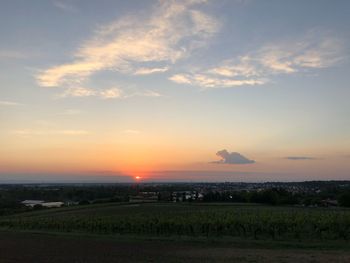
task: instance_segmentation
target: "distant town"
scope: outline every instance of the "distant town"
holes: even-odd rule
[[[0,214],[8,214],[36,209],[41,209],[54,208],[65,206],[87,205],[92,204],[116,202],[129,202],[133,203],[144,202],[218,202],[249,203],[275,205],[286,205],[316,207],[327,207],[350,206],[350,181],[308,181],[304,182],[276,182],[254,183],[219,182],[217,183],[135,183],[105,184],[30,184],[18,185],[6,184],[0,185]]]

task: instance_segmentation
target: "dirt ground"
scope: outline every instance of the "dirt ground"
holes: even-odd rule
[[[300,263],[307,262],[350,262],[350,251],[344,251],[334,250],[330,251],[318,250],[292,249],[270,249],[236,248],[226,244],[207,244],[191,242],[169,241],[152,241],[103,239],[90,237],[64,236],[58,236],[47,234],[0,232],[0,263],[16,263],[20,262],[27,263],[85,263],[142,262],[234,262],[296,262]]]

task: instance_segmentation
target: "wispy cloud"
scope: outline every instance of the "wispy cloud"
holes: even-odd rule
[[[251,59],[259,64],[269,73],[293,73],[309,69],[325,68],[333,65],[341,59],[340,51],[341,49],[341,44],[339,40],[330,37],[320,38],[317,37],[313,39],[304,39],[298,42],[274,44],[266,45],[254,55]]]
[[[117,88],[110,88],[101,90],[91,89],[93,88],[79,87],[72,87],[65,89],[65,91],[58,97],[84,97],[97,96],[104,99],[120,98],[122,97],[122,93],[121,89]]]
[[[300,160],[314,160],[318,158],[307,156],[287,156],[289,157],[285,157],[285,159],[292,160],[297,160],[295,161]]]
[[[142,68],[138,69],[133,73],[136,75],[147,75],[156,73],[160,73],[168,71],[169,68],[168,67],[164,67],[162,68]]]
[[[64,89],[66,90],[62,93],[58,95],[58,98],[74,97],[89,97],[93,96],[98,97],[104,99],[125,99],[135,97],[161,97],[163,96],[159,93],[151,90],[147,90],[135,92],[126,91],[121,89],[122,88],[114,87],[103,89],[96,89],[81,87],[71,87],[66,89]]]
[[[218,76],[212,76],[205,73],[201,73],[203,74],[177,74],[170,77],[169,79],[177,83],[183,84],[187,84],[208,88],[215,88],[230,87],[248,85],[260,85],[265,83],[267,81],[264,79],[235,79],[216,77]]]
[[[39,130],[27,129],[23,129],[21,130],[17,130],[10,132],[13,134],[26,137],[31,136],[51,135],[65,135],[69,136],[86,135],[90,134],[90,132],[85,130]]]
[[[12,101],[0,101],[0,106],[19,106],[24,104]]]
[[[59,1],[57,0],[53,2],[53,5],[58,8],[64,11],[74,13],[78,11],[78,9],[70,3],[67,2],[69,1]]]
[[[155,98],[160,97],[164,97],[163,95],[155,91],[150,90],[146,90],[144,91],[134,92],[124,96],[124,98],[139,97],[153,97]]]
[[[69,87],[71,88],[67,88],[60,96],[61,97],[84,97],[95,96],[97,93],[97,91],[93,89],[82,87]]]
[[[118,88],[109,88],[111,89],[107,89],[100,92],[100,96],[105,99],[121,98],[123,96],[122,91]]]
[[[172,64],[182,58],[186,57],[193,50],[204,44],[206,39],[212,36],[219,29],[219,24],[216,19],[196,9],[198,5],[204,2],[199,0],[190,0],[186,1],[162,1],[151,13],[150,17],[144,17],[144,13],[133,16],[124,17],[105,26],[100,27],[92,38],[81,45],[75,54],[71,62],[51,67],[40,72],[36,77],[39,86],[52,87],[60,86],[69,87],[77,85],[81,86],[91,75],[99,71],[106,70],[114,70],[122,73],[135,74],[147,74],[164,71]],[[156,66],[152,69],[147,65],[151,63]],[[161,64],[160,68],[157,63]]]
[[[298,72],[302,72],[311,69],[316,69],[329,67],[337,63],[342,59],[341,52],[341,44],[339,40],[328,37],[321,38],[316,36],[315,38],[306,38],[296,42],[283,42],[265,45],[256,51],[252,51],[245,55],[223,61],[217,65],[211,68],[196,70],[195,72],[175,74],[169,78],[171,81],[182,84],[188,84],[208,88],[221,88],[248,85],[261,85],[267,83],[277,74],[290,74]]]

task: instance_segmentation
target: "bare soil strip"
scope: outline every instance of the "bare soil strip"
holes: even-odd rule
[[[24,233],[16,232],[0,232],[0,263],[16,263],[20,262],[29,263],[60,263],[64,262],[77,263],[84,263],[145,262],[240,262],[267,262],[271,263],[278,262],[296,262],[300,263],[307,262],[350,262],[350,251],[334,250],[283,249],[267,249],[239,248],[228,245],[230,244],[211,243],[189,242],[157,240],[123,240],[96,238],[84,236],[65,236],[45,234]]]

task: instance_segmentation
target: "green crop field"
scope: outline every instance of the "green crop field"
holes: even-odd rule
[[[229,237],[258,240],[275,240],[294,241],[323,240],[327,241],[334,240],[348,240],[350,236],[350,210],[340,209],[258,206],[207,204],[183,204],[161,203],[135,204],[125,203],[119,204],[111,204],[93,205],[35,211],[0,218],[0,228],[10,230],[21,230],[96,234],[146,236],[151,237],[199,237],[203,238],[222,237]]]

